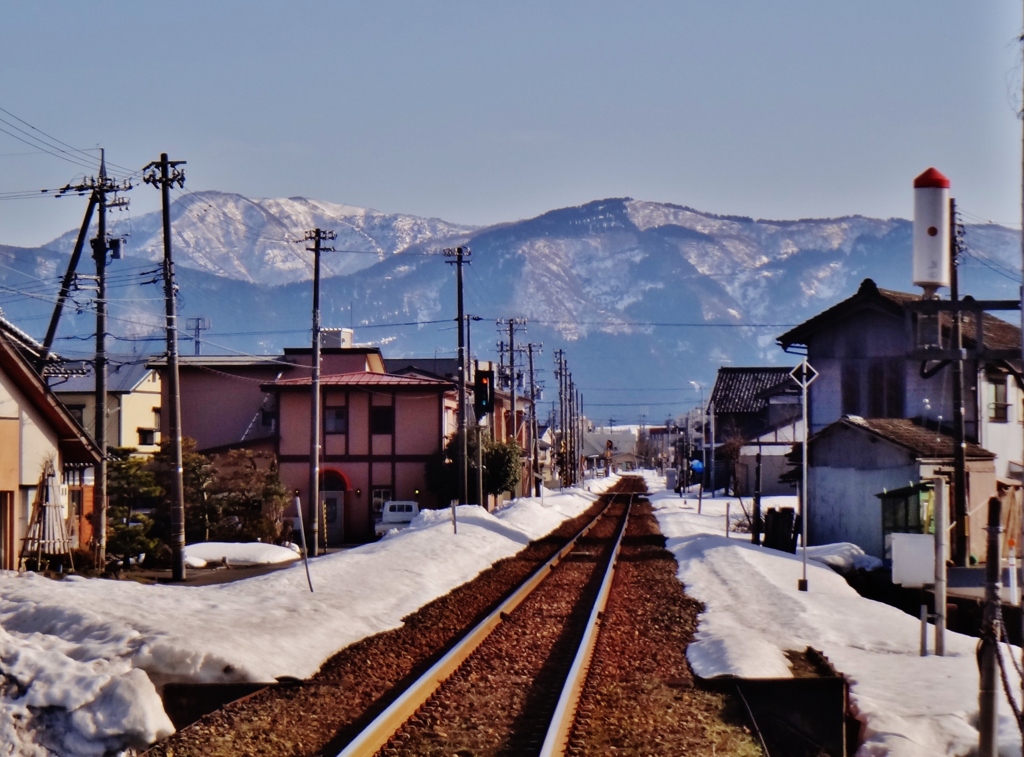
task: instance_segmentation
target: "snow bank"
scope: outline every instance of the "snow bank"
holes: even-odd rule
[[[916,757],[971,754],[977,747],[978,674],[975,657],[976,639],[953,633],[946,634],[947,657],[919,657],[920,621],[892,607],[860,597],[839,574],[811,559],[807,566],[809,592],[798,592],[797,583],[803,572],[801,556],[755,547],[746,539],[728,539],[721,535],[726,499],[703,499],[702,515],[696,515],[696,501],[665,492],[659,478],[647,478],[657,518],[680,567],[678,575],[690,595],[704,603],[696,640],[688,649],[688,659],[699,676],[784,677],[792,675],[783,652],[811,646],[823,652],[851,683],[851,704],[862,725],[859,757]],[[999,703],[1000,755],[1020,755],[1021,739],[1007,701]],[[807,550],[823,562],[849,567],[864,563],[855,545],[831,545]],[[1020,690],[1020,677],[1014,676],[1016,690]]]
[[[174,586],[70,577],[58,582],[35,575],[0,572],[0,739],[4,755],[90,757],[150,743],[173,731],[156,691],[167,681],[270,681],[279,676],[309,677],[332,653],[366,636],[399,626],[403,617],[459,585],[586,509],[617,477],[591,482],[592,492],[575,489],[512,502],[493,514],[474,506],[457,507],[458,534],[452,534],[450,510],[424,511],[408,529],[387,535],[383,540],[309,561],[315,593],[309,593],[301,563],[252,579],[213,586]],[[203,544],[187,548],[192,560],[227,559],[233,565],[295,556],[294,551],[263,545]],[[293,643],[301,632],[303,644]]]
[[[256,542],[252,543],[204,542],[185,546],[185,557],[188,567],[204,568],[208,563],[223,563],[230,566],[247,566],[276,564],[299,559],[300,555],[296,549],[270,544]]]

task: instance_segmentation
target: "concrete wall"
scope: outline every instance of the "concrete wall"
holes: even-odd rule
[[[272,382],[279,372],[274,366],[237,368],[227,367],[208,370],[183,365],[180,369],[182,435],[195,439],[200,450],[236,443],[242,440],[248,429],[250,438],[268,434],[270,429],[259,425],[261,407],[272,407],[270,398],[260,389],[260,382]],[[168,399],[165,381],[160,404],[162,408],[161,434],[168,433]]]
[[[808,482],[810,505],[808,509],[809,545],[843,542],[851,542],[861,547],[866,553],[881,558],[885,557],[882,533],[881,502],[875,495],[886,489],[895,489],[917,480],[918,470],[916,464],[871,471],[853,468],[813,467],[809,469]]]

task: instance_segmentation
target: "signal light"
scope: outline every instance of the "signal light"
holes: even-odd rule
[[[474,410],[478,416],[482,416],[493,411],[494,397],[494,371],[477,371],[474,380]]]

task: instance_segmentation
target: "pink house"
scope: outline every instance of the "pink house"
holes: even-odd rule
[[[456,402],[453,383],[446,380],[416,376],[387,374],[378,348],[323,348],[321,367],[321,530],[330,545],[372,540],[375,511],[387,499],[415,499],[427,507],[438,504],[426,485],[427,462],[442,450],[447,436],[455,430],[452,424]],[[297,490],[308,519],[312,349],[286,349],[283,356],[249,357],[193,356],[179,359],[183,435],[197,440],[197,450],[211,455],[240,447],[276,453],[282,479],[288,490]],[[162,433],[167,433],[167,418],[161,418]],[[166,369],[163,360],[150,365]]]

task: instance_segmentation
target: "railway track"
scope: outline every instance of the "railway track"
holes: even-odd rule
[[[431,755],[478,754],[555,755],[564,754],[599,627],[600,618],[611,587],[615,561],[634,496],[644,490],[642,478],[624,478],[618,490],[609,494],[607,506],[589,526],[441,659],[339,753],[343,757],[401,754]]]
[[[760,754],[738,700],[695,684],[684,654],[695,633],[700,604],[685,596],[650,507],[642,497],[643,479],[626,477],[586,513],[406,619],[402,627],[358,642],[337,654],[312,679],[267,689],[218,709],[149,750],[154,757],[230,756],[441,755],[468,756],[554,754],[568,742],[570,754],[712,754],[749,757]],[[586,665],[587,651],[576,661],[579,640],[589,627],[595,665]],[[616,547],[622,555],[613,591],[605,570]],[[572,668],[577,672],[573,692],[562,696],[562,688]],[[609,599],[604,611],[593,607],[601,592]],[[512,605],[495,609],[503,598],[514,598]],[[577,698],[583,715],[572,718]],[[557,710],[561,727],[550,730]],[[457,643],[474,638],[458,653]]]

